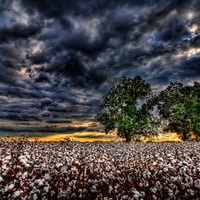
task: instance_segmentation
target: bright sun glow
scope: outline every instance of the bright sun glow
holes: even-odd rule
[[[23,77],[26,76],[26,68],[22,67],[20,71],[19,70],[19,74]]]
[[[195,24],[193,25],[189,28],[189,31],[193,33],[197,31],[199,29],[198,25]]]
[[[188,57],[190,57],[199,53],[200,53],[200,48],[193,48],[191,49],[186,52]]]

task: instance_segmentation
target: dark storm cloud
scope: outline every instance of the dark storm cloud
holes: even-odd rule
[[[40,72],[42,73],[40,73],[34,78],[34,82],[36,83],[40,82],[38,83],[43,82],[50,82],[50,79],[48,75],[44,73]]]
[[[87,127],[72,127],[70,126],[58,128],[53,125],[54,126],[37,127],[28,127],[30,128],[24,127],[6,127],[4,126],[0,127],[0,131],[4,132],[19,133],[50,133],[70,133],[79,132],[83,131],[87,129]]]
[[[32,64],[42,64],[48,62],[49,58],[46,57],[44,53],[45,52],[37,52],[39,53],[35,53],[35,54],[30,56],[30,61],[31,59]]]
[[[49,123],[56,123],[57,124],[62,123],[67,124],[68,123],[72,123],[72,121],[68,120],[64,120],[60,119],[56,120],[57,119],[54,119],[46,121]]]
[[[12,86],[8,85],[8,86],[3,85],[2,87],[0,84],[0,95],[6,96],[9,97],[13,97],[28,98],[32,98],[30,99],[37,98],[41,98],[45,95],[43,94],[42,93],[42,92],[37,90],[37,89],[32,88],[28,89],[22,88],[22,86]],[[7,82],[6,80],[2,79],[4,83],[9,83],[13,84],[13,82]]]
[[[184,23],[176,20],[174,21],[170,21],[169,24],[165,25],[161,31],[160,35],[160,39],[167,42],[169,41],[173,42],[177,42],[177,40],[180,41],[183,37],[184,36],[189,34],[189,32],[186,27]]]
[[[183,81],[186,77],[187,79],[196,80],[194,79],[199,78],[200,72],[200,57],[193,57],[184,62],[180,64],[179,68],[178,68],[180,72],[181,79],[183,79]]]
[[[156,90],[165,86],[171,81],[178,81],[187,82],[200,79],[199,63],[200,33],[199,15],[200,4],[198,0],[187,1],[183,0],[158,1],[154,0],[115,0],[71,1],[59,0],[55,1],[21,0],[17,1],[12,0],[8,1],[0,1],[0,118],[9,120],[46,122],[62,124],[75,119],[92,119],[95,114],[100,100],[110,87],[117,83],[120,77],[125,75],[131,77],[140,75],[153,86]],[[53,130],[50,126],[45,129]]]
[[[2,83],[11,84],[15,84],[13,85],[17,84],[16,77],[17,75],[16,70],[15,70],[11,68],[9,68],[5,66],[0,63],[0,72],[1,70],[0,77],[0,82]]]
[[[39,33],[39,32],[41,28],[40,26],[31,25],[27,26],[22,24],[14,24],[10,26],[4,26],[0,28],[0,40],[2,43],[12,41],[10,40],[14,40],[23,39],[21,40],[28,39],[30,37],[34,36]]]

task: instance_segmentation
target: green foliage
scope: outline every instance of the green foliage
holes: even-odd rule
[[[151,109],[154,105],[158,105],[159,113],[160,117],[167,122],[167,126],[165,127],[165,131],[174,131],[178,133],[183,140],[188,140],[191,132],[193,132],[198,138],[200,133],[200,106],[199,102],[200,98],[200,86],[197,82],[192,86],[184,86],[180,83],[172,83],[164,90],[154,97],[149,101]]]
[[[190,105],[192,106],[189,108],[189,112],[191,121],[191,129],[193,133],[194,133],[198,140],[199,140],[200,136],[200,103],[198,102],[196,102]]]
[[[138,76],[133,79],[127,78],[123,78],[120,83],[112,88],[103,99],[103,101],[99,108],[99,111],[96,118],[100,123],[104,125],[105,131],[107,133],[112,130],[116,128],[118,131],[118,135],[125,137],[126,141],[130,141],[132,136],[139,133],[141,134],[143,130],[147,127],[148,123],[147,116],[148,118],[148,113],[144,106],[137,108],[138,100],[144,100],[151,96],[151,91],[150,84],[146,83],[141,77]]]

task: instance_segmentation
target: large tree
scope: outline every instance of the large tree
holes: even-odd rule
[[[119,84],[110,89],[110,91],[104,96],[97,115],[96,118],[100,123],[104,125],[105,130],[106,134],[112,130],[117,129],[118,136],[125,137],[127,142],[131,141],[131,137],[137,134],[143,134],[147,133],[149,121],[149,114],[148,110],[146,106],[146,101],[150,96],[152,94],[150,84],[145,82],[140,76],[136,76],[134,79],[123,77]]]
[[[159,114],[160,119],[165,120],[166,124],[167,124],[164,129],[166,131],[173,131],[177,132],[184,141],[189,139],[191,133],[193,132],[196,136],[198,138],[200,134],[200,84],[196,81],[193,86],[184,86],[180,83],[172,83],[165,89],[155,96],[148,102],[151,108],[154,106],[158,106]]]

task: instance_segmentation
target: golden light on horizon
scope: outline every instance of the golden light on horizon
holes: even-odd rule
[[[48,136],[42,137],[38,137],[37,139],[38,141],[49,142],[57,142],[65,139],[69,139],[74,141],[85,142],[91,142],[98,141],[107,142],[112,141],[119,142],[125,140],[123,139],[118,137],[116,133],[115,135],[114,133],[106,135],[105,133],[99,132],[90,132],[84,131],[86,132],[78,132],[71,134],[53,134]],[[167,133],[161,133],[155,136],[149,137],[142,136],[138,138],[141,142],[182,142],[182,140],[178,135],[176,132],[169,132]],[[28,138],[28,140],[34,142],[36,137],[32,137]]]
[[[155,136],[149,137],[145,137],[143,136],[139,138],[142,142],[146,142],[150,141],[155,142],[168,142],[166,141],[175,142],[182,142],[182,140],[178,135],[176,132],[170,132],[166,133],[161,133]]]

